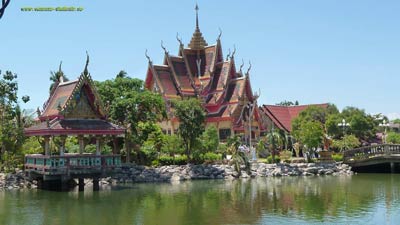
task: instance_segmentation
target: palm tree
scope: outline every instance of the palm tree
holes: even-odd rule
[[[280,136],[279,132],[275,131],[273,127],[272,128],[268,134],[267,133],[267,137],[269,145],[270,150],[272,155],[272,160],[274,164],[275,162],[275,157],[276,151],[278,146],[281,141],[281,134]]]
[[[59,66],[59,70],[57,72],[53,71],[50,71],[51,76],[50,76],[49,80],[53,83],[50,86],[50,87],[49,91],[51,92],[55,84],[61,82],[61,76],[63,80],[63,81],[67,81],[70,80],[66,77],[61,68],[62,64],[62,61],[61,61]]]

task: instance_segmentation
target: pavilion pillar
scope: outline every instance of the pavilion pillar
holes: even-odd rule
[[[96,155],[101,155],[101,136],[96,136]]]
[[[65,152],[65,144],[67,136],[63,135],[61,136],[60,137],[61,141],[60,148],[60,156],[63,156]]]
[[[85,146],[84,145],[84,137],[83,135],[79,135],[78,137],[79,143],[79,154],[83,154]]]
[[[46,156],[50,155],[50,136],[44,136],[45,148],[45,154]]]
[[[113,154],[118,154],[118,141],[117,136],[113,136]]]

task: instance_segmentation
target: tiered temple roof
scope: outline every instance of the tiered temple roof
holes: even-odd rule
[[[100,98],[95,88],[94,83],[87,69],[89,57],[84,71],[77,80],[67,82],[63,82],[62,76],[60,82],[56,82],[51,90],[49,99],[45,103],[42,110],[37,109],[39,115],[37,124],[24,130],[27,136],[62,135],[78,135],[82,134],[105,135],[115,135],[124,134],[124,129],[107,121]]]
[[[242,72],[242,65],[237,72],[234,58],[235,50],[224,59],[223,56],[220,38],[220,34],[215,45],[208,45],[200,31],[198,20],[198,8],[196,5],[196,27],[190,42],[186,48],[178,37],[179,45],[179,50],[176,56],[172,55],[163,47],[165,55],[163,65],[154,65],[148,56],[149,64],[145,84],[146,88],[160,93],[167,102],[172,99],[179,99],[185,97],[197,97],[202,99],[207,115],[207,122],[222,121],[231,121],[235,123],[236,129],[243,130],[242,121],[245,117],[243,110],[247,104],[255,102],[258,96],[254,95],[251,88],[249,70],[245,73]],[[258,107],[257,106],[254,113],[258,119]]]

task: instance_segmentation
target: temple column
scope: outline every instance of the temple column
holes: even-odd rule
[[[44,136],[45,148],[45,154],[46,156],[50,155],[50,136]]]
[[[96,155],[101,155],[101,138],[103,137],[99,136],[96,136]]]
[[[60,148],[60,156],[63,156],[65,152],[65,144],[67,136],[63,135],[64,136],[60,136],[61,141]]]
[[[84,150],[84,137],[83,135],[79,135],[78,137],[79,143],[79,154],[83,154]]]

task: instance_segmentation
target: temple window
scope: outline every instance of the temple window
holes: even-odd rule
[[[231,129],[227,128],[228,129],[219,129],[219,136],[220,140],[225,140],[229,137],[231,136]]]

